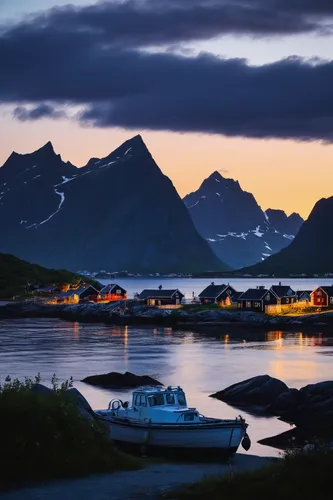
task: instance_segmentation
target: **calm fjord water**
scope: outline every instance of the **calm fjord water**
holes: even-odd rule
[[[43,381],[49,382],[55,372],[61,381],[73,376],[75,380],[75,385],[85,396],[94,408],[105,408],[113,396],[130,399],[130,392],[116,392],[92,387],[80,382],[85,376],[113,371],[123,372],[127,370],[139,374],[150,374],[165,384],[180,385],[186,390],[189,405],[195,406],[206,415],[231,418],[241,413],[250,424],[249,433],[252,440],[251,453],[263,455],[277,455],[277,451],[257,444],[256,440],[290,429],[288,425],[273,418],[259,418],[247,414],[207,396],[234,383],[256,375],[268,373],[285,381],[289,386],[298,388],[307,384],[333,378],[332,353],[333,339],[318,332],[309,336],[299,332],[270,332],[262,333],[244,328],[241,333],[233,334],[227,327],[219,328],[214,334],[200,333],[160,328],[115,327],[99,324],[88,324],[50,319],[17,319],[13,320],[0,320],[0,377],[2,382],[7,375],[22,377],[41,373]]]

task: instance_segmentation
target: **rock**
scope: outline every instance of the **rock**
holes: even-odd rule
[[[278,396],[285,392],[289,391],[288,387],[281,381],[268,375],[260,375],[235,384],[210,396],[231,404],[235,404],[241,406],[255,405],[258,406],[266,406],[271,405],[274,403]]]
[[[53,390],[52,389],[47,387],[43,385],[38,383],[39,384],[34,384],[31,389],[34,393],[43,395],[45,394],[49,394],[53,392]]]
[[[299,406],[305,402],[305,396],[296,389],[289,389],[289,390],[278,395],[271,405],[269,406],[269,410],[272,414],[280,416],[286,412],[291,412],[296,410]]]
[[[68,392],[78,408],[83,410],[87,412],[93,413],[93,411],[90,405],[83,395],[75,388],[69,388]]]
[[[92,424],[94,424],[96,420],[93,415],[93,413],[91,413],[80,407],[78,407],[78,410],[80,414],[84,419],[88,421]]]
[[[81,381],[95,386],[99,386],[107,388],[132,388],[140,386],[149,385],[157,386],[162,384],[158,381],[154,379],[149,376],[140,376],[127,372],[125,374],[121,374],[116,372],[112,372],[107,374],[88,376]]]

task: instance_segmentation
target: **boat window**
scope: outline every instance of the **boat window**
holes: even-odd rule
[[[155,394],[148,397],[149,405],[152,406],[160,406],[165,404],[164,402],[164,398],[163,394]]]
[[[175,405],[175,398],[174,394],[166,394],[166,403],[169,405]]]
[[[188,414],[184,414],[184,421],[194,421],[194,418],[195,414],[193,413],[186,413]]]
[[[186,401],[185,394],[183,393],[178,393],[178,402],[180,406],[186,406]]]
[[[147,405],[146,400],[146,396],[138,394],[137,394],[135,398],[134,404],[137,406],[145,406]]]

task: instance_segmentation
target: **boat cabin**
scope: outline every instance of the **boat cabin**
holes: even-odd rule
[[[125,405],[125,409],[113,404],[111,408],[117,417],[123,417],[155,423],[185,423],[198,422],[200,417],[198,411],[194,408],[188,408],[185,394],[181,387],[162,387],[151,386],[140,388],[133,392],[132,406]]]

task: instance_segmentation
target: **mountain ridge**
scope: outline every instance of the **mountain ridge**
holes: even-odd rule
[[[253,194],[243,190],[237,180],[223,177],[219,172],[215,171],[205,179],[197,190],[184,197],[184,202],[200,235],[208,241],[215,254],[233,268],[238,269],[259,262],[288,245],[294,237],[303,221],[299,215],[288,216],[281,210],[270,209],[265,212],[258,204]],[[277,228],[270,220],[269,215],[279,223]]]
[[[199,236],[190,217],[170,179],[162,173],[149,151],[141,136],[134,136],[103,158],[92,158],[81,168],[62,161],[61,156],[56,154],[50,141],[34,152],[26,155],[11,155],[0,170],[0,229],[7,238],[0,242],[0,251],[14,254],[21,258],[49,267],[73,269],[124,269],[135,272],[196,272],[200,270],[220,270],[229,269],[213,253],[206,242]]]

